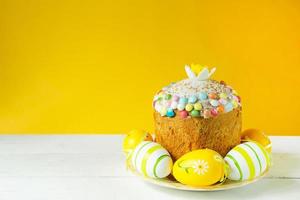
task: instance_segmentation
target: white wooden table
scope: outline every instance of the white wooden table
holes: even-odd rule
[[[210,192],[189,192],[163,188],[147,183],[145,183],[125,170],[124,157],[121,151],[122,135],[60,135],[36,136],[0,135],[0,200],[97,200],[124,199],[132,200],[139,199],[162,199],[166,200],[189,199],[195,199],[199,200],[212,199],[232,200],[237,199],[270,199],[274,200],[291,199],[300,199],[300,137],[272,137],[273,145],[273,157],[274,165],[267,177],[253,184],[240,188],[226,191]]]

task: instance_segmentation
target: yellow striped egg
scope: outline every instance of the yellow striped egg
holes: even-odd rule
[[[136,170],[138,172],[143,175],[147,177],[156,178],[163,178],[167,176],[171,173],[173,162],[170,155],[167,150],[163,148],[160,144],[154,142],[148,141],[143,141],[137,146],[133,152],[131,160],[132,164],[132,165]]]
[[[230,168],[228,179],[233,180],[240,180],[238,181],[248,180],[252,179],[262,174],[267,168],[270,164],[270,156],[263,146],[258,143],[254,142],[246,142],[238,145],[228,152],[229,153],[225,156],[225,160]]]

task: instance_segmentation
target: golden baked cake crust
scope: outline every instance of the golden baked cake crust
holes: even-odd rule
[[[171,118],[162,116],[156,110],[154,114],[156,141],[167,149],[175,160],[179,159],[181,156],[190,151],[203,148],[207,148],[212,149],[218,152],[223,156],[225,156],[229,150],[240,143],[240,135],[242,124],[241,108],[239,107],[230,112],[221,114],[215,117],[208,118],[198,117],[194,117],[182,118],[176,113],[175,117]]]

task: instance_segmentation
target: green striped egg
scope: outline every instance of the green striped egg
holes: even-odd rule
[[[228,152],[224,159],[230,167],[230,171],[228,177],[231,180],[240,180],[238,181],[248,180],[252,179],[262,174],[267,168],[270,164],[270,156],[263,146],[255,142],[246,142],[238,145]]]
[[[132,164],[132,165],[136,170],[136,171],[145,176],[153,178],[163,178],[167,176],[171,173],[173,162],[170,155],[167,150],[163,148],[160,144],[154,142],[148,141],[143,141],[134,149],[131,160]]]

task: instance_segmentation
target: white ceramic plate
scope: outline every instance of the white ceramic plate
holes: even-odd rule
[[[241,181],[232,181],[228,179],[225,182],[209,186],[197,187],[195,187],[184,185],[176,181],[169,178],[157,179],[146,177],[142,175],[137,172],[131,167],[129,165],[129,169],[132,173],[141,178],[145,181],[163,187],[175,189],[179,190],[194,191],[210,191],[227,190],[236,188],[244,186],[253,183],[262,178],[268,173],[270,167],[266,169],[266,170],[263,174],[256,178],[251,180]]]

